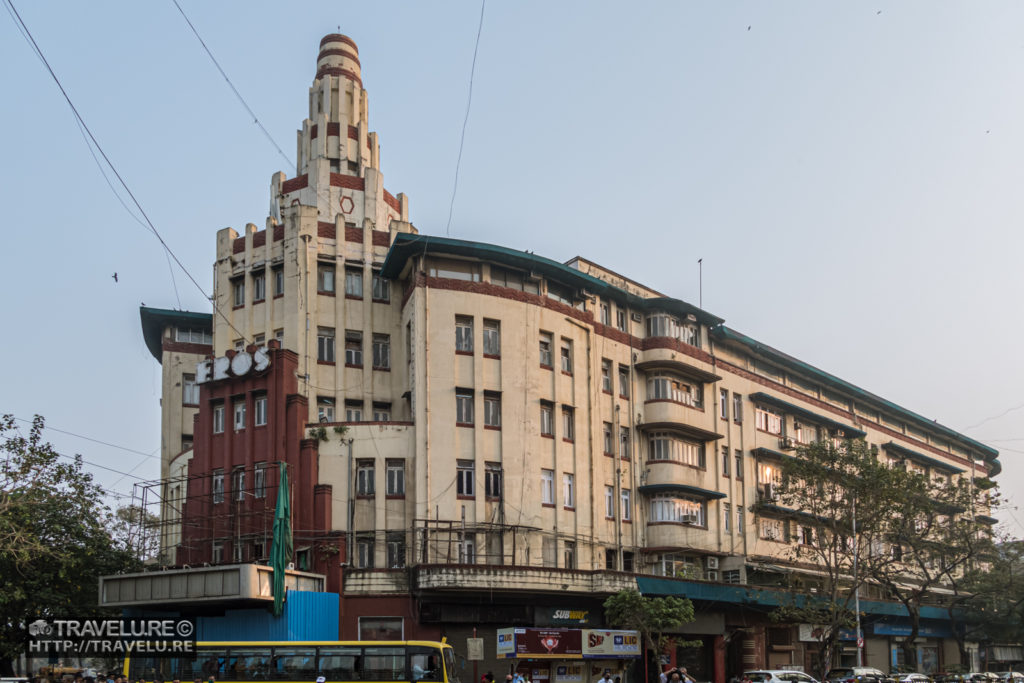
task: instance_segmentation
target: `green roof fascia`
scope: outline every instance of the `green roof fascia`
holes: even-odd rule
[[[724,320],[682,300],[665,297],[646,298],[637,296],[569,266],[541,256],[500,246],[480,242],[398,232],[389,250],[381,271],[383,277],[397,280],[411,256],[425,253],[464,256],[500,263],[526,271],[539,273],[565,284],[626,303],[633,308],[645,311],[663,311],[677,314],[683,317],[693,314],[700,322],[710,326],[721,325]]]
[[[806,419],[832,428],[841,430],[845,433],[857,438],[863,438],[867,435],[864,431],[801,407],[773,396],[764,392],[757,392],[749,395],[750,399],[755,402],[768,404],[783,409]]]
[[[771,457],[780,459],[797,460],[795,456],[784,453],[763,447],[755,447],[751,452],[755,457],[760,456]]]
[[[811,376],[827,385],[846,391],[857,397],[884,407],[890,411],[914,422],[927,429],[939,432],[953,440],[977,450],[984,454],[993,468],[992,477],[1001,472],[1001,464],[998,460],[998,450],[984,444],[902,407],[821,370],[723,325],[710,329],[711,334],[720,339],[737,342],[782,364]]]
[[[697,487],[683,484],[650,484],[638,487],[638,492],[643,493],[648,493],[669,492],[687,494],[702,497],[708,499],[718,499],[727,498],[726,494]]]
[[[176,325],[198,327],[212,332],[213,314],[155,308],[140,306],[140,317],[144,340],[149,351],[158,362],[162,362],[162,345],[163,331],[167,326]]]
[[[883,449],[896,453],[908,458],[926,463],[943,469],[950,472],[959,473],[967,472],[966,470],[926,455],[905,447],[899,444],[890,441],[882,445]]]

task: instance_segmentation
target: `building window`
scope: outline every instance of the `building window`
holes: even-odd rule
[[[626,310],[622,309],[617,309],[616,314],[616,327],[621,331],[627,331],[627,327],[628,323],[627,314]]]
[[[555,501],[554,494],[554,471],[547,469],[541,469],[541,500],[542,504],[554,505]]]
[[[387,403],[373,402],[373,420],[376,422],[389,422],[391,419],[391,404]]]
[[[720,399],[719,403],[720,411],[720,415],[721,419],[728,420],[728,391],[725,389],[720,389]]]
[[[626,488],[620,490],[621,514],[621,519],[624,521],[631,521],[631,490]]]
[[[600,305],[600,321],[603,325],[610,326],[611,324],[611,313],[610,304],[606,302],[602,302]]]
[[[784,541],[783,530],[783,524],[781,520],[775,519],[761,518],[759,524],[759,532],[760,538],[765,540]]]
[[[634,568],[634,553],[631,551],[623,551],[622,556],[622,562],[623,566],[622,570],[625,572],[633,572]]]
[[[464,389],[456,389],[456,423],[462,425],[472,425],[474,422],[474,394],[472,390]]]
[[[755,423],[758,430],[764,431],[773,434],[778,435],[782,435],[782,416],[778,413],[758,406],[755,409]]]
[[[222,541],[213,541],[212,546],[211,559],[213,564],[219,564],[223,562],[224,552],[224,546]]]
[[[500,463],[485,463],[485,496],[489,499],[500,499],[502,494],[502,468]]]
[[[361,422],[363,419],[363,402],[360,400],[345,400],[345,422]]]
[[[651,498],[650,509],[650,520],[654,522],[674,522],[688,524],[696,526],[706,526],[706,512],[704,502],[699,500],[683,497],[677,497],[669,495],[656,495]]]
[[[224,475],[223,471],[218,469],[213,471],[212,476],[212,489],[213,503],[216,504],[224,502]]]
[[[573,359],[572,358],[572,344],[571,340],[562,337],[560,348],[560,363],[562,372],[569,374],[572,374]]]
[[[317,271],[317,288],[319,293],[328,293],[333,294],[335,291],[335,267],[331,266],[320,264]]]
[[[254,426],[263,426],[267,424],[267,397],[264,395],[255,397],[254,402]]]
[[[813,546],[815,544],[814,539],[814,531],[813,527],[801,526],[800,529],[800,535],[799,542],[803,545]]]
[[[734,422],[738,423],[742,423],[742,395],[734,393],[733,396],[733,418]]]
[[[322,327],[318,327],[318,361],[335,363],[335,332],[334,328]]]
[[[605,485],[605,514],[606,518],[614,518],[614,487]]]
[[[780,482],[780,467],[771,463],[759,462],[757,464],[757,484],[764,484],[778,485]]]
[[[458,541],[459,564],[474,564],[476,561],[476,533],[460,533]]]
[[[574,475],[570,473],[563,473],[563,506],[567,508],[575,508],[575,498]]]
[[[391,496],[401,496],[405,494],[405,460],[387,460],[386,467],[386,495]]]
[[[356,474],[356,495],[368,497],[374,495],[375,491],[375,465],[373,460],[358,460]]]
[[[703,386],[699,383],[684,379],[678,376],[666,373],[660,373],[650,377],[647,382],[648,400],[668,400],[697,408],[703,408]]]
[[[280,348],[284,348],[284,332],[283,328],[279,328],[274,331],[274,338],[279,344]]]
[[[175,341],[180,342],[200,344],[208,345],[212,345],[212,333],[206,330],[191,328],[175,328]]]
[[[240,278],[232,281],[233,303],[235,307],[243,306],[245,303],[245,280]]]
[[[345,335],[345,362],[347,366],[361,367],[363,359],[362,352],[362,332],[354,330],[346,330]]]
[[[573,408],[564,407],[562,409],[562,433],[563,439],[570,441],[574,441],[575,435],[575,417]]]
[[[253,286],[253,298],[254,302],[264,301],[265,297],[265,276],[263,272],[261,272],[252,276]]]
[[[356,564],[357,568],[369,569],[374,567],[374,562],[375,546],[373,534],[358,534],[356,538]]]
[[[740,449],[736,449],[734,458],[735,464],[735,477],[737,481],[742,481],[744,477],[744,472],[742,451]]]
[[[245,343],[244,339],[235,339],[233,346],[235,351],[240,353],[245,350]]]
[[[721,447],[722,465],[722,476],[729,477],[730,475],[730,463],[731,457],[729,449],[726,445]]]
[[[500,357],[501,352],[500,333],[500,321],[484,319],[483,324],[483,354],[491,356]]]
[[[622,398],[629,398],[630,394],[630,376],[628,367],[620,365],[618,371],[619,389],[619,393]]]
[[[612,571],[616,569],[616,551],[613,549],[605,549],[605,568]]]
[[[245,489],[245,471],[243,467],[237,467],[232,470],[232,491],[234,500],[241,501],[244,499]]]
[[[335,422],[335,405],[333,399],[325,397],[318,397],[317,401],[318,415],[318,420],[321,422]]]
[[[730,522],[731,514],[731,505],[728,503],[723,503],[722,510],[723,508],[723,523],[724,531],[729,532],[731,526]]]
[[[376,369],[390,369],[390,335],[386,334],[374,334],[372,338],[373,350],[373,367]]]
[[[258,347],[265,347],[265,334],[256,334],[253,341],[254,345]]]
[[[361,299],[363,298],[363,274],[361,269],[345,268],[345,292],[346,296]]]
[[[246,421],[246,405],[244,401],[236,401],[233,405],[233,426],[236,431],[245,429]]]
[[[818,440],[818,427],[797,421],[794,424],[794,433],[796,441],[801,444],[807,445]]]
[[[563,567],[567,569],[576,569],[576,543],[571,541],[565,541],[563,547]]]
[[[213,406],[212,416],[213,428],[213,433],[223,433],[225,428],[224,426],[225,408],[222,403]]]
[[[472,353],[473,349],[473,338],[472,331],[473,321],[472,317],[464,316],[456,316],[455,325],[456,338],[455,343],[456,352],[468,353]]]
[[[181,445],[181,451],[185,452],[193,449],[193,435],[183,435]]]
[[[737,506],[736,515],[736,532],[744,532],[744,516],[742,507]]]
[[[387,549],[387,564],[388,568],[395,569],[404,568],[406,565],[406,549],[405,536],[404,532],[388,532],[386,537]]]
[[[676,339],[692,346],[699,347],[699,328],[695,322],[681,322],[669,315],[655,315],[647,318],[647,337],[668,337]]]
[[[284,277],[283,268],[277,268],[272,270],[274,292],[274,296],[280,296],[284,294]]]
[[[608,422],[603,422],[603,451],[605,455],[614,455],[613,429],[613,425]]]
[[[620,457],[624,459],[629,459],[631,456],[631,438],[630,429],[627,427],[620,427],[619,442]]]
[[[542,436],[553,436],[553,405],[546,402],[541,402],[540,407],[540,431]]]
[[[497,428],[501,428],[501,398],[500,394],[492,392],[485,392],[484,397],[485,419],[485,426]]]
[[[457,460],[457,496],[473,497],[475,494],[474,481],[475,465],[473,461],[469,460]]]
[[[254,489],[253,493],[256,498],[264,498],[266,495],[266,463],[257,463],[254,470]]]
[[[199,385],[196,383],[194,374],[184,374],[182,379],[183,395],[183,405],[199,405]]]
[[[390,281],[384,278],[377,273],[374,272],[372,282],[372,297],[374,301],[383,302],[390,302]]]
[[[551,368],[553,364],[552,353],[553,339],[551,333],[541,332],[539,341],[540,361],[540,365],[547,368]]]
[[[612,364],[610,360],[606,359],[602,359],[601,364],[601,376],[602,390],[608,393],[612,393]]]

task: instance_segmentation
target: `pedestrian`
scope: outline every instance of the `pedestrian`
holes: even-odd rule
[[[684,683],[683,674],[678,668],[673,668],[669,673],[669,683]]]
[[[610,669],[605,669],[602,676],[598,681],[598,683],[614,683],[612,678]]]
[[[668,681],[668,676],[667,669],[663,669],[659,675],[659,683],[667,683]]]
[[[679,671],[682,681],[691,683],[695,683],[693,678],[689,676],[685,667],[680,667]]]

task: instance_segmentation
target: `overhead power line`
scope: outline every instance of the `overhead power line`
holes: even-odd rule
[[[48,425],[44,425],[44,430],[48,430],[89,441],[95,443],[151,458],[159,459],[159,457],[153,454],[122,446],[68,431],[59,429]],[[22,418],[15,417],[16,420],[32,425],[33,421]]]

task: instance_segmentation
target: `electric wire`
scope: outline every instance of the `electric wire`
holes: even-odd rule
[[[460,143],[455,172],[452,195],[450,203],[449,212],[446,228],[446,236],[450,236],[450,228],[457,189],[460,168],[464,145],[465,135],[471,106],[475,69],[484,15],[486,0],[482,0],[480,16],[474,49],[469,82],[469,86],[467,104],[460,139]]]
[[[74,437],[102,445],[114,448],[135,454],[159,460],[160,458],[153,454],[122,446],[72,432],[56,428],[46,424],[42,429],[52,431]],[[28,424],[32,424],[33,420],[28,420],[23,418],[15,417],[16,420]]]
[[[157,239],[167,254],[182,270],[203,296],[211,301],[214,309],[241,338],[248,340],[248,338],[236,328],[228,317],[221,311],[214,298],[209,296],[165,241],[102,147],[76,107],[18,12],[12,0],[4,0],[20,30],[56,84],[75,117],[126,193],[144,220],[146,226]]]

